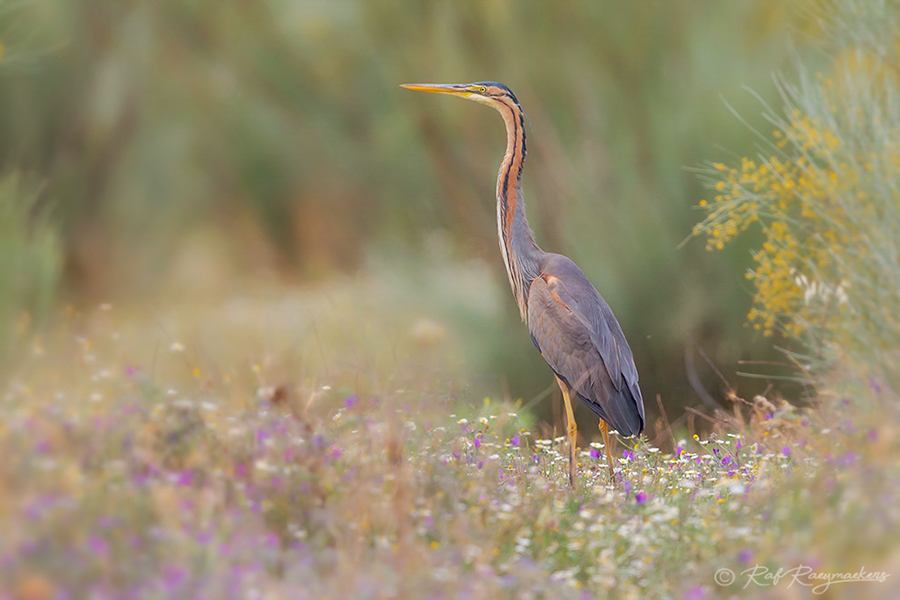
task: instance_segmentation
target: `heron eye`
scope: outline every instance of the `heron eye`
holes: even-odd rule
[[[487,89],[485,86],[479,86],[479,88],[478,88],[481,93],[486,93]]]

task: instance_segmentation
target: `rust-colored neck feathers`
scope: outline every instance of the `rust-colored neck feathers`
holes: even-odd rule
[[[500,247],[513,293],[515,297],[523,320],[527,317],[527,295],[531,282],[539,273],[539,260],[542,252],[535,242],[526,218],[524,202],[521,191],[521,173],[526,154],[524,123],[524,112],[509,96],[496,99],[495,108],[499,111],[505,121],[507,132],[507,149],[498,174],[497,191],[498,229]]]

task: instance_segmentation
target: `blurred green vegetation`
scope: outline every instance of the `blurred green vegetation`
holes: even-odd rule
[[[0,324],[0,342],[10,340],[16,332],[26,331],[31,328],[34,316],[46,315],[52,307],[61,271],[62,254],[58,233],[51,223],[45,211],[35,213],[38,190],[29,188],[27,184],[23,184],[16,175],[10,175],[0,181],[0,274],[3,290],[0,300],[0,316],[4,317]]]
[[[703,386],[720,398],[721,381],[694,352],[694,340],[734,385],[737,360],[768,357],[770,343],[743,326],[752,299],[741,275],[750,262],[749,239],[713,256],[699,242],[676,250],[699,216],[691,210],[703,193],[686,167],[716,155],[719,142],[738,152],[752,145],[752,132],[725,107],[721,95],[755,125],[763,125],[758,100],[740,88],[746,84],[767,100],[776,97],[771,71],[791,66],[789,38],[807,27],[793,3],[771,0],[560,1],[269,0],[265,1],[36,0],[0,3],[0,170],[6,182],[35,181],[35,202],[15,208],[16,218],[0,227],[0,243],[25,248],[35,268],[16,262],[17,251],[3,255],[5,278],[33,272],[34,285],[12,288],[14,296],[0,308],[6,322],[47,308],[49,295],[59,288],[67,302],[139,301],[226,292],[249,282],[317,282],[384,262],[405,265],[408,280],[426,276],[435,263],[416,259],[436,240],[450,240],[445,262],[487,261],[499,287],[506,286],[495,238],[493,183],[505,140],[496,114],[464,103],[416,96],[396,86],[407,81],[464,82],[493,78],[513,88],[533,122],[524,186],[532,224],[544,249],[568,254],[579,263],[614,308],[634,349],[648,407],[658,393],[674,407],[698,402],[686,375],[685,351]],[[468,332],[468,346],[480,348],[471,365],[475,378],[527,401],[552,383],[549,375],[508,297],[500,318],[474,324],[439,305],[419,307],[422,315],[448,315],[443,326]],[[23,188],[7,183],[0,202],[21,202]],[[750,390],[764,382],[741,381]]]

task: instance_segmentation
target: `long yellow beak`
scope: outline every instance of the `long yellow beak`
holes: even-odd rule
[[[455,95],[464,95],[472,93],[468,88],[469,86],[462,84],[423,84],[414,83],[410,84],[401,84],[401,87],[417,91]]]

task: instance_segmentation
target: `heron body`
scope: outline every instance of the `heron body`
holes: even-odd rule
[[[522,318],[528,325],[533,342],[555,374],[566,404],[570,459],[569,472],[570,484],[574,484],[575,453],[577,432],[570,396],[574,394],[599,416],[611,477],[613,473],[608,426],[626,436],[639,434],[644,428],[644,407],[632,353],[620,326],[607,303],[576,264],[563,255],[544,252],[537,244],[527,221],[521,187],[521,173],[526,154],[525,115],[514,94],[504,85],[494,82],[479,82],[465,85],[405,84],[408,89],[454,95],[492,106],[504,118],[507,134],[507,149],[499,171],[497,185],[497,211],[499,243],[512,290]]]

